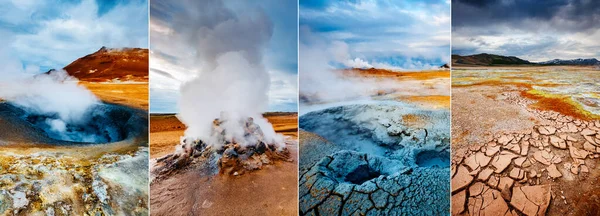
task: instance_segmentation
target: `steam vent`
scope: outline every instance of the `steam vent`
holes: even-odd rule
[[[155,160],[153,172],[153,177],[164,178],[180,169],[184,169],[189,165],[199,165],[200,169],[207,170],[205,174],[210,175],[218,173],[224,175],[238,176],[250,171],[261,169],[264,165],[268,165],[277,160],[290,161],[290,156],[283,140],[268,140],[259,125],[253,122],[253,117],[239,119],[236,124],[230,124],[227,119],[215,119],[212,124],[211,135],[206,142],[200,139],[194,139],[181,137],[181,142],[176,148],[175,153],[164,156]],[[234,136],[225,126],[225,124],[234,125],[233,130],[242,130],[243,136]]]
[[[447,110],[426,111],[391,105],[349,105],[330,108],[305,114],[300,117],[301,138],[300,159],[300,215],[310,215],[317,211],[322,215],[392,215],[404,213],[430,215],[447,214],[449,207],[450,155],[449,148],[450,140],[448,132],[449,119]]]

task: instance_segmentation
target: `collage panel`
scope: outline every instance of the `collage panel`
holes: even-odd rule
[[[299,130],[300,140],[299,215],[445,215],[450,211],[450,69],[450,1],[314,1],[300,0],[299,17]]]
[[[148,78],[148,1],[110,2],[85,0],[49,3],[45,1],[2,1],[0,21],[0,122],[0,215],[148,215]]]
[[[597,59],[600,34],[598,19],[599,8],[597,2],[564,0],[536,2],[531,1],[477,1],[457,0],[452,2],[452,184],[452,215],[597,215],[600,209],[599,190],[597,186],[600,151],[600,65]]]
[[[150,65],[150,90],[151,94],[150,115],[150,165],[151,215],[297,215],[298,152],[297,123],[297,2],[273,0],[258,1],[214,0],[190,1],[163,1],[153,0],[150,4],[150,36],[151,42]]]

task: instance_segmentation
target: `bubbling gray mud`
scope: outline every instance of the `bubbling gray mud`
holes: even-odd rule
[[[64,123],[60,121],[57,114],[40,114],[31,112],[26,108],[13,105],[9,103],[2,103],[0,109],[6,113],[16,117],[15,120],[21,120],[24,124],[28,124],[36,131],[38,131],[49,138],[47,143],[54,144],[84,144],[107,143],[116,142],[132,138],[143,136],[147,131],[147,116],[144,111],[118,105],[110,104],[99,104],[91,107],[80,121],[72,123]],[[62,124],[58,130],[56,126],[51,123],[58,120]]]
[[[411,107],[380,104],[369,104],[365,105],[350,105],[330,108],[311,112],[301,116],[299,120],[301,129],[322,136],[326,141],[311,140],[301,144],[300,161],[300,215],[347,215],[360,214],[385,215],[402,213],[413,214],[446,214],[450,207],[449,202],[450,190],[449,186],[450,172],[449,168],[450,150],[450,123],[448,110],[424,110]]]

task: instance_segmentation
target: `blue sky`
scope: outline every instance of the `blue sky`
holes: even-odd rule
[[[149,112],[156,113],[178,113],[177,104],[181,84],[194,78],[201,69],[197,67],[197,62],[190,62],[195,51],[189,47],[195,47],[198,45],[182,40],[173,40],[173,35],[183,35],[196,30],[204,25],[210,25],[210,15],[200,23],[190,24],[180,24],[176,22],[181,13],[188,13],[192,15],[197,11],[194,7],[210,6],[211,1],[164,1],[157,0],[151,1],[150,10],[150,32],[151,48],[150,75],[151,79],[150,86],[151,107]],[[293,1],[269,0],[258,1],[226,0],[223,5],[235,16],[259,10],[264,12],[273,25],[273,33],[264,52],[263,62],[270,76],[269,111],[297,111],[297,69],[298,65],[297,58],[297,2]]]
[[[308,0],[300,0],[300,42],[308,47],[320,46],[324,49],[333,49],[336,56],[331,65],[338,68],[343,67],[354,67],[365,68],[372,67],[399,70],[418,70],[436,68],[448,62],[450,58],[450,0],[442,0],[412,1],[402,0],[362,0],[340,1]]]
[[[111,1],[77,0],[69,1],[7,0],[0,0],[0,32],[3,51],[9,55],[17,57],[28,72],[35,73],[44,72],[53,68],[62,68],[78,58],[94,52],[104,46],[111,48],[132,47],[148,48],[148,3],[144,0],[122,1],[117,0]]]

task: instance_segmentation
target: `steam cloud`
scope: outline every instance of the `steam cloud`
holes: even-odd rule
[[[213,119],[220,118],[222,114],[227,116],[228,123],[221,125],[237,142],[244,141],[244,128],[240,121],[249,117],[254,118],[254,122],[259,125],[264,134],[265,142],[283,145],[283,138],[275,133],[271,124],[260,115],[268,108],[268,93],[270,82],[270,77],[262,61],[263,51],[271,37],[273,30],[273,24],[262,10],[237,15],[229,9],[220,1],[208,1],[188,2],[188,10],[177,14],[173,19],[173,27],[184,26],[181,30],[173,33],[175,38],[193,46],[194,55],[183,61],[190,62],[196,62],[192,66],[200,69],[196,77],[182,85],[178,118],[189,127],[185,132],[186,137],[201,139],[205,141],[210,140]]]
[[[349,100],[370,100],[372,95],[379,92],[398,91],[399,89],[404,92],[414,92],[418,90],[422,84],[418,82],[402,81],[407,84],[399,86],[397,81],[388,79],[384,80],[369,79],[346,76],[336,72],[340,67],[349,68],[356,68],[367,69],[372,68],[394,70],[435,69],[437,68],[430,65],[418,64],[408,61],[407,63],[409,67],[401,68],[384,63],[374,61],[370,62],[360,58],[352,57],[348,44],[342,41],[334,41],[328,43],[316,34],[311,31],[308,27],[304,26],[300,28],[301,38],[307,39],[299,44],[299,58],[301,59],[299,67],[300,75],[300,95],[303,100],[304,105],[310,105],[314,103],[320,103],[337,102]],[[443,94],[449,90],[443,89],[435,90]]]
[[[86,114],[92,106],[97,105],[100,101],[89,90],[82,86],[78,85],[77,79],[70,76],[63,70],[57,70],[47,74],[38,74],[40,69],[34,66],[29,66],[23,69],[21,62],[7,53],[6,51],[0,49],[0,57],[3,61],[3,68],[0,72],[0,98],[20,107],[31,113],[50,117],[46,120],[46,124],[54,131],[58,133],[63,133],[66,129],[66,125],[71,124],[81,124],[87,121]],[[94,138],[81,138],[84,142]]]

